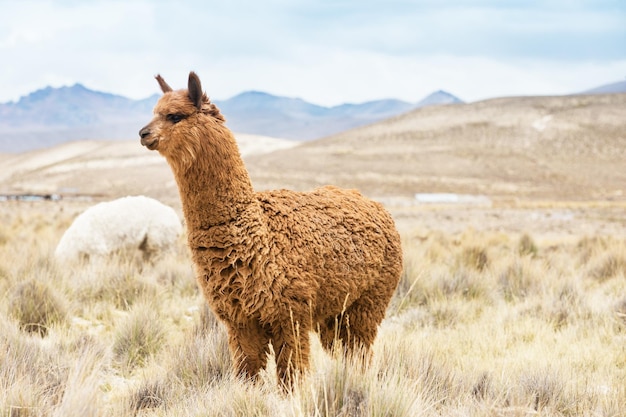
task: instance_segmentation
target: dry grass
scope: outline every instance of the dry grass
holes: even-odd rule
[[[232,374],[225,331],[208,310],[196,288],[191,265],[182,239],[178,249],[148,265],[121,253],[102,264],[67,267],[52,262],[53,248],[75,213],[72,207],[50,203],[0,205],[0,373],[0,416],[533,416],[622,416],[626,406],[626,238],[605,236],[547,239],[527,233],[467,231],[458,234],[418,228],[404,230],[405,269],[402,281],[381,327],[370,366],[365,370],[338,355],[329,356],[313,341],[312,369],[289,395],[278,387],[271,364],[256,385],[240,381]]]
[[[39,280],[32,279],[18,284],[9,296],[9,315],[13,317],[19,324],[20,328],[28,332],[37,333],[42,336],[46,336],[50,327],[64,322],[67,314],[63,302],[54,292],[47,283]]]

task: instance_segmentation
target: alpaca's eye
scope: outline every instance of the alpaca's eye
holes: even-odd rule
[[[166,119],[170,122],[175,124],[179,122],[185,118],[185,116],[181,114],[168,114],[166,117]]]

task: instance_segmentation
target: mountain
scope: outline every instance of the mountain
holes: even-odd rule
[[[23,97],[18,101],[0,104],[0,152],[18,152],[45,147],[73,140],[92,139],[118,140],[135,138],[139,129],[152,117],[152,109],[159,97],[158,93],[143,100],[133,100],[117,95],[90,90],[79,83],[69,87],[54,88],[47,87]],[[226,118],[228,126],[235,132],[297,140],[311,140],[331,135],[345,130],[379,121],[425,105],[460,102],[456,97],[441,91],[434,93],[418,103],[410,103],[393,99],[379,100],[356,104],[344,104],[332,107],[319,106],[297,98],[282,97],[256,91],[248,91],[226,100],[214,100]]]
[[[598,94],[621,93],[626,93],[626,80],[617,82],[596,87],[585,91],[580,94]]]
[[[7,103],[0,106],[1,126],[11,128],[15,128],[27,126],[32,128],[43,127],[60,127],[64,128],[94,126],[115,122],[132,120],[136,116],[150,111],[157,97],[135,101],[124,97],[106,93],[93,91],[80,84],[76,84],[70,87],[53,88],[49,87],[36,91],[22,98],[16,103]]]
[[[214,101],[227,120],[227,124],[233,131],[252,134],[256,134],[289,139],[310,139],[316,137],[311,128],[304,136],[299,136],[297,132],[313,126],[308,126],[312,120],[325,114],[326,108],[312,104],[298,98],[281,97],[257,91],[248,91],[223,101],[218,100]]]
[[[253,91],[243,93],[225,101],[216,101],[217,105],[226,117],[229,127],[235,131],[298,140],[309,140],[324,137],[357,127],[369,124],[392,117],[419,107],[442,104],[463,103],[460,99],[444,91],[439,90],[416,103],[410,103],[395,99],[385,99],[356,104],[347,103],[331,107],[324,107],[309,103],[300,99],[275,96],[265,93]]]
[[[143,100],[132,100],[121,96],[90,90],[79,83],[72,86],[57,88],[47,87],[23,97],[18,101],[0,104],[0,152],[17,152],[49,146],[72,140],[85,139],[125,139],[135,136],[140,126],[149,119],[152,108],[158,97],[156,95]]]
[[[417,103],[416,108],[433,105],[439,105],[450,104],[463,103],[460,99],[451,94],[441,90],[440,90],[431,94],[423,99]]]
[[[308,140],[315,139],[391,117],[415,108],[415,104],[392,99],[372,101],[358,104],[346,104],[330,107],[326,107],[312,104],[300,99],[275,96],[266,93],[252,91],[240,94],[228,100],[215,102],[225,116],[229,127],[233,130],[239,132],[257,134],[296,140]]]

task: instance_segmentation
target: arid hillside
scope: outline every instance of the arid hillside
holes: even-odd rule
[[[503,230],[540,235],[626,235],[626,94],[501,98],[476,103],[423,108],[386,121],[315,141],[300,143],[261,136],[235,135],[256,189],[287,188],[307,190],[326,183],[359,189],[365,194],[383,202],[391,209],[400,227],[410,230],[416,227],[460,232],[469,227],[479,230]],[[26,153],[0,156],[0,194],[22,193],[59,194],[66,196],[86,196],[90,199],[109,199],[126,195],[145,194],[180,209],[178,191],[171,172],[164,159],[141,146],[138,138],[126,141],[82,141]],[[416,194],[447,193],[443,196],[462,196],[459,201],[419,201]]]
[[[51,148],[32,151],[19,154],[0,154],[0,162],[2,166],[0,173],[0,194],[58,194],[64,196],[84,196],[98,198],[111,198],[136,194],[148,195],[176,205],[178,198],[178,193],[174,179],[166,162],[157,152],[152,152],[141,146],[138,137],[136,140],[118,141],[80,141],[65,143]],[[294,146],[296,142],[255,135],[237,134],[241,154],[245,157],[259,153],[265,153]]]
[[[626,199],[626,94],[550,97],[522,97],[494,99],[475,103],[439,106],[419,109],[385,121],[290,149],[250,158],[249,165],[258,189],[284,186],[304,189],[327,183],[359,188],[370,195],[382,197],[403,196],[410,198],[416,193],[448,192],[453,193],[482,194],[494,198],[569,200]]]
[[[608,94],[553,97],[523,97],[494,99],[475,103],[425,107],[385,121],[323,139],[299,144],[289,141],[250,135],[236,135],[256,189],[289,188],[304,190],[328,183],[359,189],[370,197],[412,205],[416,193],[453,193],[485,196],[492,201],[626,201],[626,94]],[[135,139],[126,141],[81,141],[26,153],[0,156],[0,193],[59,193],[112,197],[130,194],[145,194],[175,203],[178,197],[173,177],[166,163],[157,153],[148,151]]]

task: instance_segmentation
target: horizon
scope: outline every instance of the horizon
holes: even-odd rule
[[[372,102],[390,100],[397,100],[412,104],[417,104],[433,95],[440,93],[450,95],[464,103],[469,104],[487,100],[510,97],[535,97],[566,96],[580,94],[584,94],[584,91],[580,91],[561,94],[533,95],[523,95],[486,97],[478,100],[470,101],[464,99],[453,92],[443,89],[439,89],[431,92],[420,98],[409,101],[394,97],[382,97],[375,99],[357,102],[351,101],[329,105],[321,104],[309,101],[301,97],[280,95],[267,91],[256,90],[252,89],[239,92],[229,97],[223,98],[209,96],[212,101],[227,101],[244,94],[254,93],[258,93],[278,98],[301,100],[313,105],[326,108],[331,108],[346,105],[358,105]],[[70,85],[63,85],[56,87],[48,85],[34,90],[21,96],[16,100],[0,102],[0,105],[17,104],[20,100],[24,99],[33,94],[50,89],[52,90],[69,89],[76,87],[81,87],[94,93],[111,95],[134,101],[148,100],[154,96],[160,96],[161,92],[156,92],[148,96],[137,99],[107,91],[93,89],[79,82],[76,82]],[[596,85],[589,88],[592,89],[621,82],[623,81],[615,81]]]
[[[331,106],[327,106],[320,104],[307,101],[300,97],[294,96],[288,96],[278,95],[271,92],[258,90],[245,90],[226,98],[215,98],[210,96],[211,101],[227,101],[244,94],[261,94],[279,98],[302,100],[308,103],[321,107],[330,108],[348,104],[363,104],[368,102],[372,102],[390,100],[397,100],[406,102],[410,104],[416,104],[429,97],[441,93],[449,95],[466,102],[453,93],[445,90],[439,89],[427,94],[427,95],[416,100],[410,101],[401,100],[395,97],[383,97],[363,102],[346,102]],[[69,85],[63,85],[56,87],[48,85],[34,90],[20,97],[16,100],[0,102],[0,105],[13,104],[17,104],[19,101],[37,93],[48,90],[52,90],[71,89],[77,87],[82,88],[94,93],[101,94],[111,95],[135,101],[140,101],[149,99],[156,95],[160,97],[161,93],[154,93],[146,97],[135,99],[122,95],[113,93],[108,91],[96,90],[90,88],[79,82]]]

